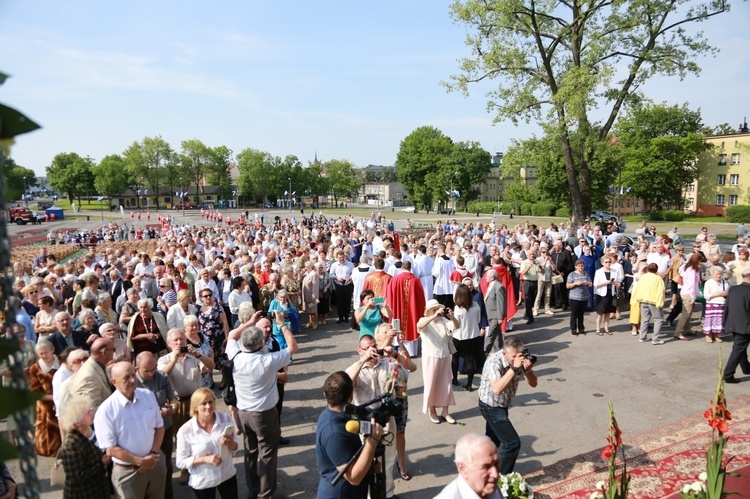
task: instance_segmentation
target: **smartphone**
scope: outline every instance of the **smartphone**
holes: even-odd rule
[[[180,347],[180,352],[183,353],[188,353],[188,347],[186,346],[182,346],[184,347]]]
[[[374,298],[374,304],[377,305],[381,305],[385,303],[385,298],[383,297],[376,297],[378,298]]]
[[[234,426],[230,425],[224,429],[223,434],[224,436],[228,437],[234,434]]]

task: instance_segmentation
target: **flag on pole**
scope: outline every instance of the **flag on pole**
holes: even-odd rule
[[[452,190],[453,195],[457,198],[460,198],[460,194],[458,190],[454,190],[453,192]]]

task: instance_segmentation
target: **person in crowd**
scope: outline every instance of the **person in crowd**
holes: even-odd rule
[[[90,356],[83,364],[78,372],[71,388],[72,393],[78,396],[84,396],[91,400],[94,411],[111,395],[113,390],[110,381],[110,376],[107,370],[107,366],[111,364],[114,358],[115,352],[115,346],[111,339],[103,338],[99,338],[91,345]]]
[[[111,381],[116,390],[99,407],[96,411],[94,419],[98,447],[111,456],[114,465],[112,469],[112,482],[117,498],[135,498],[160,499],[165,497],[166,467],[166,458],[160,451],[164,433],[163,421],[160,408],[153,393],[146,389],[137,387],[137,379],[133,365],[127,362],[121,362],[113,365],[111,372]]]
[[[476,497],[480,499],[501,499],[498,483],[500,476],[500,460],[497,446],[489,437],[475,433],[467,433],[459,438],[456,445],[455,454],[455,462],[459,476],[445,487],[440,492],[434,499],[460,499],[470,497]]]
[[[346,260],[346,254],[340,250],[336,254],[336,262],[332,264],[329,272],[334,286],[338,316],[337,324],[349,322],[350,311],[352,300],[353,288],[352,275],[354,268],[353,264]]]
[[[434,260],[431,273],[434,281],[433,296],[436,300],[445,307],[452,309],[454,305],[453,296],[455,285],[451,282],[450,277],[455,269],[454,261],[446,254],[447,246],[442,243],[438,245],[437,256]]]
[[[200,332],[200,327],[198,318],[194,315],[187,315],[183,321],[183,328],[185,335],[187,346],[191,346],[200,354],[202,359],[214,359],[214,354],[211,345],[207,337]],[[202,370],[203,386],[211,388],[214,386],[213,375],[212,377],[213,369],[209,369],[204,363]],[[240,304],[241,309],[247,305]],[[249,308],[253,310],[250,303]]]
[[[453,314],[453,310],[442,306],[435,298],[426,303],[424,315],[417,323],[417,327],[423,342],[422,368],[424,381],[423,413],[427,414],[431,422],[437,424],[441,422],[441,417],[450,424],[456,424],[455,420],[449,413],[449,406],[456,405],[452,387],[451,357],[455,348],[452,339],[453,332],[461,326]],[[439,407],[442,412],[440,416],[436,412]]]
[[[419,350],[417,322],[422,315],[424,308],[424,292],[421,286],[421,281],[412,273],[412,265],[410,261],[404,261],[401,267],[401,272],[389,281],[386,293],[386,302],[390,308],[391,317],[400,321],[400,329],[405,333],[406,345],[412,355],[417,355]],[[451,295],[451,304],[453,299]]]
[[[174,447],[174,440],[175,428],[172,417],[175,415],[177,403],[172,383],[167,375],[157,369],[157,358],[150,352],[141,352],[135,359],[136,378],[138,383],[138,387],[149,390],[154,394],[163,420],[164,434],[160,448],[166,459],[166,468],[165,499],[172,499],[174,495],[172,481],[173,466],[171,457]]]
[[[384,298],[386,295],[388,286],[393,277],[384,271],[385,265],[385,261],[379,257],[375,257],[372,265],[373,269],[365,278],[363,285],[363,290],[372,290],[376,298]],[[430,288],[430,294],[432,287],[432,276],[429,274]]]
[[[36,315],[40,310],[39,299],[38,301],[39,295],[36,286],[32,285],[26,285],[21,291],[24,298],[22,302],[22,307],[32,319],[32,321],[34,320]]]
[[[55,384],[55,379],[53,376],[53,400],[58,421],[62,410],[67,402],[73,394],[73,388],[77,374],[83,364],[89,357],[89,352],[79,348],[72,347],[72,351],[67,349],[60,357],[61,366],[63,365],[72,373],[60,383]],[[65,430],[61,427],[61,436],[65,438]],[[56,374],[60,373],[63,369],[59,369]]]
[[[265,342],[263,332],[255,325],[260,317],[260,312],[256,312],[249,321],[230,332],[227,345],[227,354],[233,361],[233,375],[236,389],[238,416],[244,437],[245,457],[245,475],[250,496],[255,497],[270,498],[275,494],[277,486],[277,464],[280,429],[276,404],[278,400],[277,379],[277,371],[289,365],[292,356],[297,350],[297,343],[291,330],[287,325],[281,312],[275,312],[275,321],[284,336],[286,347],[277,352],[264,351]]]
[[[544,247],[539,249],[539,256],[536,261],[539,269],[537,285],[538,287],[533,305],[533,316],[537,316],[543,301],[545,309],[545,315],[554,315],[552,308],[552,277],[556,269],[553,262],[548,253],[548,248]]]
[[[83,346],[84,349],[89,350],[94,341],[100,337],[97,325],[97,316],[93,309],[83,308],[78,316],[78,319],[81,324],[73,333],[78,335],[83,338],[85,338],[85,342]]]
[[[111,339],[115,347],[115,353],[112,362],[119,362],[124,360],[129,361],[131,360],[131,353],[127,345],[127,341],[123,339],[119,338],[119,329],[114,323],[104,323],[99,328],[99,335],[103,338]]]
[[[179,291],[177,294],[177,305],[170,307],[167,313],[167,327],[170,329],[178,328],[182,327],[185,317],[189,315],[197,316],[197,308],[190,301],[190,292],[185,289]]]
[[[317,319],[319,325],[326,325],[327,316],[330,310],[330,302],[332,294],[332,281],[324,263],[319,261],[315,266],[319,284],[318,300],[317,307]]]
[[[338,371],[328,376],[322,389],[326,400],[326,407],[317,420],[316,433],[316,461],[320,478],[316,498],[321,499],[336,499],[345,497],[352,499],[366,499],[368,495],[368,486],[367,477],[384,430],[373,418],[371,422],[371,432],[362,444],[358,435],[346,431],[346,424],[350,417],[344,413],[344,407],[353,400],[354,387],[352,380],[346,372]],[[332,481],[339,472],[343,472],[343,478],[334,485]],[[354,462],[349,464],[356,455]],[[364,445],[363,451],[358,451]]]
[[[176,460],[177,466],[190,471],[190,479],[188,484],[195,494],[197,499],[215,498],[217,491],[222,499],[238,499],[238,488],[235,468],[232,461],[232,456],[239,446],[236,429],[229,414],[216,411],[216,397],[209,388],[199,388],[190,397],[190,412],[192,416],[177,432],[177,443]]]
[[[197,305],[202,305],[203,301],[201,297],[201,292],[205,289],[209,290],[212,297],[218,297],[219,293],[218,288],[214,280],[210,278],[209,268],[204,268],[199,271],[198,276],[199,278],[196,282],[194,287],[195,291],[195,296],[197,300]]]
[[[527,258],[522,261],[519,273],[523,278],[524,282],[524,292],[525,314],[524,316],[527,320],[526,324],[533,324],[535,315],[533,312],[533,306],[537,297],[539,275],[542,271],[537,263],[534,250],[530,250],[526,252]]]
[[[593,283],[597,264],[597,259],[591,245],[587,244],[583,246],[582,252],[578,259],[584,260],[584,270]],[[591,311],[595,310],[594,287],[589,287],[589,300],[586,311]],[[644,257],[644,263],[645,261],[645,255]]]
[[[723,312],[730,285],[723,278],[723,272],[721,267],[713,266],[708,271],[712,278],[707,280],[704,287],[704,295],[706,300],[705,311],[705,316],[703,328],[707,343],[722,343],[723,339],[719,336],[724,332],[723,325]]]
[[[299,312],[289,300],[288,293],[284,288],[276,293],[276,298],[271,303],[268,309],[268,313],[271,318],[278,313],[283,317],[285,326],[291,330],[295,334],[299,332],[300,328],[300,321]],[[273,327],[273,333],[276,339],[279,343],[282,349],[287,347],[285,337],[278,323],[274,320]]]
[[[664,303],[665,296],[664,285],[664,280],[658,273],[658,267],[656,263],[651,263],[646,267],[646,271],[640,277],[630,302],[637,304],[639,308],[639,315],[641,319],[640,326],[640,333],[639,342],[647,342],[648,325],[652,316],[654,320],[652,342],[655,345],[662,345],[666,342],[660,338],[663,322],[663,314],[662,310]]]
[[[38,298],[39,311],[35,314],[34,321],[34,331],[36,332],[38,339],[48,339],[53,333],[57,331],[57,327],[54,319],[57,312],[54,308],[54,299],[50,296],[42,296]]]
[[[727,274],[730,285],[736,285],[742,282],[742,276],[744,271],[750,268],[750,252],[747,246],[742,245],[737,251],[737,258],[727,264]]]
[[[111,457],[98,448],[94,442],[92,425],[94,418],[94,409],[90,399],[80,396],[74,396],[67,401],[60,415],[60,425],[65,434],[58,456],[65,472],[65,481],[63,491],[63,499],[96,498],[106,498],[110,496],[110,485],[106,469],[111,461]]]
[[[320,298],[320,286],[318,274],[315,269],[315,263],[309,259],[305,264],[305,269],[301,287],[302,305],[303,311],[308,314],[308,323],[304,326],[309,329],[317,329],[318,325],[318,317],[317,313],[318,307],[318,302]]]
[[[562,239],[554,239],[552,247],[549,252],[549,256],[552,262],[554,273],[562,276],[563,280],[561,283],[553,284],[553,302],[557,308],[561,308],[563,311],[568,310],[569,306],[568,299],[568,289],[566,285],[568,276],[574,269],[574,259],[570,251],[564,248]]]
[[[39,360],[28,368],[29,386],[31,391],[40,394],[41,398],[36,403],[36,411],[34,441],[36,454],[40,456],[51,457],[56,455],[61,445],[61,435],[53,401],[52,380],[55,373],[61,366],[50,341],[40,339],[36,345],[36,353]]]
[[[596,334],[600,336],[604,334],[613,335],[609,328],[610,319],[616,310],[616,300],[623,277],[620,272],[612,267],[612,257],[608,255],[601,257],[602,267],[596,271],[594,278],[593,285],[595,294],[597,311],[596,326]],[[601,330],[602,324],[604,328],[603,333]]]
[[[682,311],[679,316],[675,332],[675,338],[679,340],[688,341],[688,336],[693,334],[690,323],[693,309],[700,285],[701,265],[701,253],[695,253],[690,256],[685,264],[679,271],[682,282],[682,286],[680,292],[680,296],[682,303]]]
[[[229,324],[234,325],[236,322],[240,304],[244,302],[252,302],[252,298],[246,290],[247,284],[245,280],[242,276],[237,276],[232,279],[232,289],[228,297],[227,301],[230,314]]]
[[[96,315],[95,322],[99,323],[110,322],[114,323],[117,319],[117,315],[113,308],[113,300],[110,294],[106,292],[101,292],[97,297],[97,305],[94,311]]]
[[[473,379],[484,352],[484,342],[483,333],[480,329],[481,311],[479,304],[474,301],[469,287],[465,284],[460,284],[456,289],[454,300],[456,304],[453,311],[453,315],[458,321],[459,327],[454,330],[452,339],[455,351],[452,355],[451,365],[452,375],[452,385],[458,386],[459,359],[463,360],[467,379],[464,389],[468,391],[473,391]]]
[[[158,281],[159,294],[156,295],[156,307],[159,313],[166,316],[171,308],[175,306],[177,302],[177,297],[174,290],[173,281],[167,277],[161,277]]]
[[[148,351],[155,354],[166,349],[166,335],[168,331],[164,316],[158,313],[154,314],[151,309],[150,303],[148,299],[140,299],[137,304],[139,312],[131,317],[128,327],[128,346],[136,357],[141,351]]]
[[[723,327],[725,331],[731,333],[733,337],[733,343],[732,350],[725,366],[722,377],[725,383],[737,383],[741,381],[734,376],[739,364],[743,374],[750,375],[750,364],[748,360],[747,349],[750,342],[750,268],[742,273],[742,283],[729,288],[723,314]]]
[[[680,278],[679,271],[686,261],[684,246],[680,245],[674,245],[675,254],[671,259],[668,274],[671,296],[670,309],[674,309],[677,304],[677,300],[679,299]]]
[[[223,307],[215,299],[210,289],[206,288],[199,293],[202,304],[198,311],[198,316],[201,332],[209,341],[214,352],[214,361],[217,367],[221,370],[226,360],[226,356],[224,352],[224,347],[229,329],[228,319]]]
[[[574,263],[575,271],[568,274],[566,285],[568,292],[568,301],[570,309],[570,330],[573,335],[585,334],[584,317],[586,307],[589,301],[589,293],[588,288],[592,288],[593,284],[589,276],[585,271],[585,264],[583,260],[579,259]]]
[[[375,296],[372,290],[368,289],[361,292],[360,297],[360,301],[361,305],[354,312],[354,316],[360,328],[359,333],[360,338],[364,335],[369,335],[374,337],[376,328],[384,321],[384,318],[388,319],[392,318],[392,311],[385,302],[379,303],[375,303]]]
[[[138,303],[139,295],[138,290],[131,286],[126,292],[121,295],[120,300],[124,301],[119,305],[120,313],[118,320],[120,328],[124,335],[127,332],[130,321],[138,312]]]
[[[500,473],[506,475],[513,472],[520,451],[521,441],[509,418],[509,408],[516,393],[521,380],[525,379],[531,388],[536,387],[538,382],[536,375],[533,371],[533,362],[524,355],[524,345],[517,337],[506,338],[503,344],[503,348],[490,356],[485,363],[479,391],[479,405],[480,413],[486,422],[485,434],[490,438],[499,450],[501,461]]]

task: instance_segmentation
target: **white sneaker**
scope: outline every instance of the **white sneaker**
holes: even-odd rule
[[[639,333],[636,331],[631,331],[631,333],[633,336],[637,336]]]
[[[539,316],[538,315],[538,311],[532,311],[532,315],[535,317]]]
[[[551,310],[545,310],[545,314],[550,316],[554,315],[554,312]]]
[[[663,340],[655,340],[657,341],[652,341],[652,344],[655,345],[661,345],[665,344],[665,341]]]

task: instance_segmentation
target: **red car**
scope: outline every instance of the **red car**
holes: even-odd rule
[[[174,205],[174,209],[178,210],[183,209],[193,209],[193,205],[191,201],[187,200],[185,200]]]

